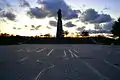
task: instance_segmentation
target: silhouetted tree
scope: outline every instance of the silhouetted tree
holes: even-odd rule
[[[44,37],[49,37],[50,39],[51,35],[49,34],[45,34]]]
[[[113,36],[119,36],[119,41],[120,39],[120,17],[117,22],[116,20],[113,26],[111,32],[113,32],[111,33],[115,35]]]
[[[76,36],[77,38],[80,37],[80,33],[76,32]]]
[[[68,31],[64,31],[64,34],[67,35],[70,33]]]
[[[89,32],[85,31],[84,31],[80,34],[83,36],[89,36]]]

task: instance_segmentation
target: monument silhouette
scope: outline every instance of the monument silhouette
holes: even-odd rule
[[[59,9],[57,13],[58,15],[57,27],[56,38],[58,38],[59,39],[64,37],[62,24],[62,16],[61,9]]]

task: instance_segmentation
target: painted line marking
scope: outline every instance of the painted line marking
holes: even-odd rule
[[[74,53],[69,49],[69,51],[74,58],[74,55],[77,59],[79,56]]]
[[[40,78],[41,74],[45,72],[46,70],[51,69],[55,67],[55,65],[52,65],[52,66],[42,69],[36,77],[35,80],[41,80],[40,79]],[[39,79],[38,79],[38,78],[39,78]]]
[[[55,50],[53,49],[46,55],[48,56]]]
[[[100,80],[110,80],[108,77],[104,76],[97,70],[88,63],[84,61],[82,62],[94,72],[102,79]]]
[[[19,52],[24,50],[22,49],[20,49],[16,51],[18,51]]]
[[[70,49],[68,50],[71,54],[72,59],[74,57],[72,51]]]
[[[44,49],[41,49],[35,52],[41,52],[47,48],[42,48]]]
[[[28,57],[25,57],[23,58],[18,62],[22,62],[28,59]]]
[[[73,49],[76,53],[79,53],[77,50]]]
[[[112,66],[118,69],[119,71],[120,69],[120,67],[117,66],[104,59],[104,62],[110,65],[111,66]]]
[[[62,57],[66,57],[67,55],[65,49],[64,51],[64,56]]]
[[[77,55],[77,54],[73,53],[76,58],[80,57]],[[76,50],[74,51],[77,53],[78,53]],[[74,50],[74,49],[73,48],[73,50]]]

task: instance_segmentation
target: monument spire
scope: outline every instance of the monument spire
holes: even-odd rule
[[[64,37],[63,33],[62,20],[62,16],[61,9],[59,9],[57,13],[58,15],[57,28],[56,38],[63,38]]]

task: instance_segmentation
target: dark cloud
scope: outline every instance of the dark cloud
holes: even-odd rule
[[[25,27],[28,27],[26,24]]]
[[[95,20],[98,16],[99,18],[98,12],[97,12],[93,9],[88,9],[82,13],[81,18],[81,19],[83,22],[88,21]]]
[[[73,10],[66,4],[64,0],[54,0],[56,1],[50,0],[38,0],[37,3],[42,6],[45,6],[41,8],[31,8],[29,12],[29,13],[33,13],[31,14],[37,17],[35,18],[39,18],[43,17],[43,18],[47,16],[48,17],[56,17],[57,15],[58,8],[59,9],[61,9],[63,14],[63,19],[71,19],[78,18],[78,13],[80,13],[80,10]]]
[[[101,27],[103,26],[99,24],[95,24],[94,28],[95,30],[99,30],[104,29]]]
[[[100,14],[99,17],[98,17],[94,20],[91,21],[91,23],[103,23],[108,22],[112,20],[111,16],[106,14]]]
[[[36,29],[30,29],[32,31]]]
[[[35,30],[37,30],[42,26],[40,25],[39,25],[35,27]]]
[[[21,30],[21,28],[16,28],[19,30]]]
[[[0,11],[2,11],[2,8],[0,8]]]
[[[109,10],[111,8],[108,7],[106,7],[102,10]]]
[[[110,31],[106,30],[102,30],[104,29],[100,30],[86,30],[87,32],[92,33],[110,33]]]
[[[84,26],[77,28],[77,31],[84,31],[86,27]]]
[[[103,25],[103,29],[106,30],[110,31],[111,30],[113,25],[114,25],[114,21],[109,21],[111,22],[107,22],[107,23]]]
[[[35,30],[38,30],[41,26],[42,25],[34,26],[36,25],[31,25],[31,28]]]
[[[64,25],[64,26],[68,27],[72,27],[77,26],[71,22],[69,22]]]
[[[14,31],[16,28],[17,27],[13,27]]]
[[[65,16],[65,19],[69,19],[78,18],[78,13],[77,15],[78,11],[77,10],[73,10],[72,12],[72,10],[68,13],[69,14]]]
[[[57,22],[55,21],[49,21],[49,24],[52,26],[57,27]]]
[[[13,27],[14,30],[21,30],[22,28]]]
[[[96,23],[103,23],[108,22],[112,20],[111,16],[107,14],[98,14],[98,12],[93,9],[88,9],[82,13],[80,18],[82,22]]]
[[[3,17],[3,10],[4,9],[0,8],[0,18]]]
[[[51,29],[52,28],[47,26],[47,29]]]
[[[5,17],[10,20],[14,21],[16,17],[16,15],[14,13],[10,12],[3,12],[3,17]]]
[[[31,25],[32,28],[35,28],[35,25]]]
[[[31,18],[35,17],[36,18],[45,18],[48,14],[48,12],[44,10],[40,9],[42,8],[34,7],[36,8],[30,8],[30,12],[29,10],[27,13]]]
[[[20,0],[20,7],[30,7],[30,5],[28,1],[24,0]]]

